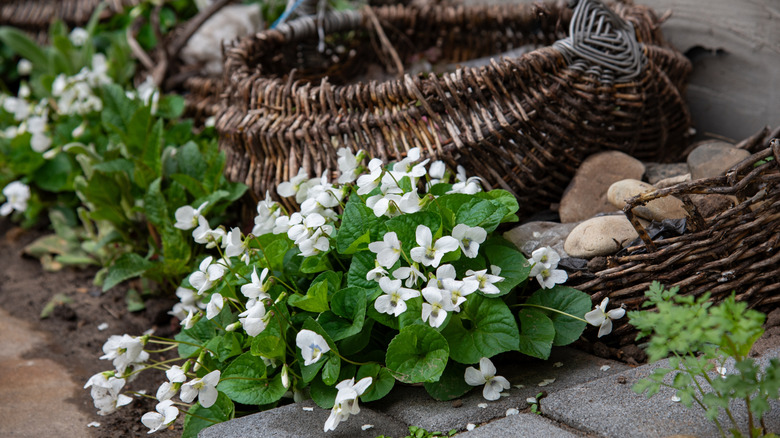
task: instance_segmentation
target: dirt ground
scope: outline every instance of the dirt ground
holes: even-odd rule
[[[167,313],[177,299],[166,297],[146,299],[146,310],[134,313],[128,312],[125,297],[128,286],[121,285],[105,293],[91,283],[95,269],[78,270],[66,269],[59,272],[45,272],[37,260],[20,256],[24,246],[42,234],[43,230],[23,231],[14,227],[6,218],[0,221],[0,306],[16,318],[29,321],[35,328],[47,334],[47,341],[24,354],[25,359],[48,358],[64,366],[79,388],[95,373],[112,369],[110,361],[97,359],[102,355],[102,346],[109,336],[125,334],[138,335],[153,327],[157,336],[172,337],[175,333],[171,318]],[[80,390],[68,401],[74,404],[92,421],[101,423],[100,427],[86,429],[92,437],[146,437],[148,429],[139,421],[144,412],[154,411],[155,401],[136,397],[131,404],[108,416],[97,415],[88,390]],[[151,370],[143,373],[124,388],[138,391],[144,389],[152,395],[165,377],[164,373]],[[73,300],[71,304],[58,305],[49,318],[40,319],[41,310],[59,292]],[[155,437],[179,437],[181,433],[181,417],[174,429],[157,432]],[[101,331],[96,327],[107,322],[108,328]]]
[[[167,313],[176,301],[175,297],[147,297],[145,310],[133,313],[128,312],[125,300],[128,285],[121,285],[105,293],[91,283],[95,269],[78,270],[66,269],[59,272],[45,272],[38,261],[20,256],[24,246],[43,234],[45,230],[25,231],[15,227],[6,219],[0,220],[0,306],[14,317],[27,321],[35,328],[47,334],[48,341],[23,354],[25,359],[50,359],[64,366],[80,388],[93,374],[113,368],[110,362],[98,360],[102,353],[102,345],[110,335],[123,334],[139,335],[153,327],[157,336],[172,337],[178,332],[179,326]],[[109,416],[97,416],[88,390],[78,390],[68,401],[73,404],[92,421],[101,423],[100,427],[87,429],[91,437],[147,437],[147,428],[140,423],[142,414],[154,410],[155,400],[136,398],[132,404]],[[578,341],[576,347],[600,356],[620,360],[635,366],[647,360],[644,352],[635,345],[613,348],[601,343]],[[755,355],[780,344],[780,309],[776,309],[767,317],[767,332],[754,349]],[[152,395],[164,378],[164,373],[151,370],[143,373],[125,387],[134,391],[145,390]],[[58,293],[64,294],[72,300],[70,304],[58,305],[48,318],[40,319],[41,309]],[[155,437],[179,437],[181,433],[182,414],[173,428],[155,433]],[[108,328],[102,331],[97,326],[107,322]]]

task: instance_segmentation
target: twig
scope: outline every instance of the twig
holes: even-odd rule
[[[154,67],[154,63],[152,60],[139,44],[135,38],[133,34],[133,29],[136,23],[134,22],[131,26],[126,27],[126,38],[129,46],[133,54],[143,65],[147,70],[152,70]]]
[[[370,7],[366,6],[364,9],[372,23],[383,47],[389,54],[395,64],[399,77],[404,75],[404,66],[398,54],[387,37],[375,13]]]

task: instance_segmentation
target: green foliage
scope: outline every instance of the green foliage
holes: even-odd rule
[[[747,303],[736,301],[733,294],[718,305],[712,305],[709,293],[698,297],[677,295],[679,288],[665,289],[659,282],[654,282],[646,293],[647,300],[644,305],[655,310],[629,312],[630,322],[640,330],[640,338],[650,336],[647,349],[650,360],[654,361],[669,356],[669,368],[658,368],[648,377],[637,382],[633,389],[638,393],[646,393],[649,398],[654,395],[663,387],[674,388],[682,404],[690,408],[695,404],[703,409],[709,419],[715,422],[722,436],[728,435],[752,437],[766,434],[763,417],[769,409],[768,399],[778,399],[780,387],[780,362],[774,357],[763,371],[749,355],[752,346],[763,333],[764,314],[747,308]],[[743,400],[748,408],[749,430],[741,430],[731,413],[730,402],[735,399]],[[731,425],[722,425],[718,415],[725,410]],[[726,373],[727,363],[734,368],[734,372]]]
[[[22,96],[13,102],[49,103],[44,109],[34,107],[30,116],[42,117],[46,124],[42,133],[52,142],[48,149],[39,153],[32,145],[36,133],[22,132],[13,137],[0,136],[0,185],[20,179],[32,187],[34,194],[25,213],[27,226],[35,223],[39,212],[49,210],[67,213],[69,231],[65,232],[50,215],[57,237],[47,237],[28,250],[52,270],[65,265],[97,264],[104,267],[95,280],[106,290],[127,279],[142,276],[172,286],[191,270],[198,249],[174,225],[173,212],[181,206],[208,202],[207,211],[219,220],[228,206],[243,194],[245,187],[227,182],[222,175],[224,157],[219,153],[213,131],[208,129],[197,135],[193,133],[191,122],[178,120],[183,110],[183,99],[178,96],[141,96],[126,92],[126,71],[118,70],[119,66],[134,65],[128,53],[119,57],[121,43],[114,31],[100,28],[96,18],[87,27],[90,36],[85,44],[77,46],[69,39],[67,30],[61,23],[53,25],[50,46],[40,47],[19,30],[0,27],[0,39],[12,50],[32,62],[33,68],[28,82],[31,93],[26,99]],[[64,96],[77,86],[93,95],[83,105]],[[0,129],[18,124],[17,116],[0,108]],[[107,63],[106,76],[97,58],[98,48],[107,48],[114,57]]]
[[[154,283],[169,292],[179,285],[182,301],[174,311],[185,327],[171,340],[145,336],[144,342],[175,346],[188,379],[220,370],[217,403],[205,409],[198,401],[189,408],[184,424],[184,437],[194,437],[205,426],[234,417],[237,405],[242,412],[276,406],[289,390],[297,396],[308,393],[321,408],[334,407],[340,383],[370,378],[371,383],[360,396],[363,402],[383,399],[398,382],[423,385],[434,398],[448,401],[473,389],[463,381],[466,366],[505,352],[520,352],[546,358],[552,346],[573,342],[585,328],[581,318],[591,305],[586,295],[566,287],[532,292],[531,264],[516,248],[496,234],[501,224],[516,221],[517,200],[502,189],[480,193],[476,183],[445,177],[438,185],[384,168],[380,172],[396,184],[385,216],[374,209],[386,186],[358,196],[354,182],[338,186],[319,180],[305,181],[306,190],[319,191],[296,223],[280,205],[268,199],[259,203],[254,235],[226,227],[246,186],[227,182],[223,174],[225,162],[211,127],[196,132],[192,121],[181,119],[185,104],[180,96],[161,96],[156,89],[130,86],[135,67],[124,31],[132,23],[138,23],[137,42],[147,51],[160,42],[150,23],[157,20],[163,33],[196,12],[190,1],[174,0],[155,7],[145,2],[100,24],[96,14],[88,24],[85,44],[74,44],[63,23],[52,24],[49,46],[41,47],[15,29],[1,28],[2,54],[15,53],[32,61],[32,73],[18,75],[24,92],[0,105],[0,184],[21,181],[32,189],[27,209],[15,217],[32,226],[41,214],[47,214],[54,231],[26,248],[53,270],[64,265],[100,265],[95,282],[107,290],[129,279],[142,277],[142,288],[128,292],[125,300],[132,311],[143,308],[142,298]],[[453,246],[434,263],[413,257],[419,225],[429,228],[434,241],[453,243],[455,226],[480,227],[488,239]],[[377,304],[392,294],[380,287],[379,275],[400,280],[399,267],[415,272],[403,285],[418,293],[405,301],[405,311],[396,314]],[[393,233],[400,243],[397,260],[382,267],[370,246]],[[302,332],[318,334],[314,344],[299,346],[297,340]],[[448,295],[438,302],[422,293],[427,287]],[[410,427],[413,437],[444,436]],[[177,221],[178,212],[193,212],[192,223]],[[43,120],[42,128],[29,130],[31,116]],[[209,255],[213,265],[200,267],[206,251],[218,245]],[[314,213],[321,214],[324,224],[309,226]],[[399,190],[410,199],[402,214]],[[463,290],[446,289],[443,282],[451,280]],[[195,244],[191,230],[196,223],[201,231]],[[158,363],[156,369],[167,369],[174,361]],[[357,174],[369,170],[360,163]],[[467,255],[470,243],[477,253]],[[264,2],[267,12],[275,2]]]

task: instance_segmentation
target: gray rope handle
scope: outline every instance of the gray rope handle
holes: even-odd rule
[[[622,19],[599,0],[573,0],[576,4],[570,25],[569,37],[555,42],[553,47],[559,50],[573,68],[589,68],[594,72],[604,74],[603,81],[627,82],[639,75],[647,61],[637,38],[632,24]],[[610,72],[604,72],[603,68]]]

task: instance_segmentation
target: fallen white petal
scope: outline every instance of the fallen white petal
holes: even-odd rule
[[[674,402],[680,402],[681,400],[681,398],[675,395],[671,397],[671,400]]]
[[[361,427],[361,428],[363,431],[368,430],[374,428],[374,425],[370,424],[366,424]]]
[[[602,365],[600,368],[601,371],[608,371],[611,367],[612,366],[606,365]]]
[[[475,429],[476,427],[476,425],[472,423],[468,423],[466,427],[467,432],[468,431],[471,431]]]
[[[506,416],[514,415],[518,415],[519,414],[519,410],[515,408],[511,408],[506,411]]]
[[[542,387],[547,386],[555,381],[556,379],[552,378],[554,379],[544,379],[542,382],[538,383],[538,386]]]
[[[88,424],[87,423],[87,427],[94,427],[96,428],[101,426],[101,423],[97,422],[92,422]]]
[[[525,385],[521,384],[515,384],[517,385],[512,385],[516,388],[521,389],[525,387]]]
[[[488,407],[488,404],[486,403],[479,403],[478,406],[479,407],[484,409]]]
[[[99,331],[103,331],[109,328],[109,324],[105,322],[98,325],[97,328]]]
[[[501,395],[499,396],[504,397],[508,397],[511,395],[508,393],[503,392],[499,394]]]
[[[312,407],[302,407],[302,410],[310,412],[314,411],[314,408]]]
[[[563,366],[563,363],[561,362],[555,362],[553,365],[554,368],[559,368]]]
[[[530,404],[534,404],[538,403],[538,400],[534,397],[530,397],[526,399],[526,402]]]

